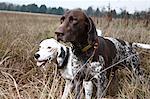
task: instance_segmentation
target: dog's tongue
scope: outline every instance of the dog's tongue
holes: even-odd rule
[[[41,66],[46,62],[37,62],[37,66]]]

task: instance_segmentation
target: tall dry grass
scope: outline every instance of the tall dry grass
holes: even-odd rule
[[[47,64],[47,69],[42,69],[37,67],[35,62],[33,58],[33,54],[34,54],[38,47],[39,42],[43,39],[49,38],[54,36],[54,32],[59,24],[59,17],[55,16],[35,14],[21,13],[0,12],[0,99],[59,99],[61,98],[64,86],[64,79],[62,79],[60,75],[57,71],[56,67],[50,64]],[[140,53],[141,59],[141,65],[144,69],[145,75],[141,83],[133,77],[131,72],[126,69],[124,70],[118,70],[116,79],[118,86],[118,90],[115,96],[119,99],[136,99],[137,97],[140,99],[149,99],[150,97],[150,51],[138,49]],[[99,24],[96,25],[98,28],[103,30],[104,35],[109,36],[120,38],[132,42],[139,42],[146,43],[150,44],[150,27],[145,28],[140,21],[135,24],[132,20],[129,22],[129,26],[126,26],[118,19],[113,20],[107,27],[107,23],[105,19],[99,19]],[[73,95],[69,94],[69,99],[73,99]]]

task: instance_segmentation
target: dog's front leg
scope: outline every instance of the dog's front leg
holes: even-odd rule
[[[108,89],[106,89],[108,82],[105,71],[104,73],[102,73],[98,76],[97,81],[96,88],[97,86],[97,92],[96,96],[97,94],[97,99],[101,99],[104,95],[105,97],[106,91]]]
[[[66,80],[65,87],[62,98],[60,99],[67,99],[69,92],[71,92],[71,90],[73,86],[72,82],[70,80]]]
[[[86,80],[83,81],[83,85],[85,92],[85,99],[91,99],[92,97],[93,89],[93,85],[92,81],[84,81]]]

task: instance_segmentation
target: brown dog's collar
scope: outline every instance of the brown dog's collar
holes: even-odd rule
[[[85,52],[93,46],[89,44],[90,45],[88,45],[82,49],[82,52]]]
[[[93,46],[90,44],[88,45],[82,49],[82,52],[85,52]],[[95,42],[93,47],[95,48],[93,49],[97,49],[98,47],[98,37]]]

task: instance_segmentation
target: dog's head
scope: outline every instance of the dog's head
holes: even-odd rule
[[[36,52],[34,56],[36,61],[37,61],[37,66],[41,66],[46,64],[48,62],[56,62],[58,66],[58,68],[61,68],[63,64],[64,60],[66,56],[66,47],[55,40],[56,39],[50,38],[52,39],[47,39],[42,41],[39,46],[39,50]]]
[[[94,23],[91,18],[86,15],[83,11],[78,9],[76,9],[68,11],[61,17],[60,22],[61,23],[60,26],[56,29],[55,33],[57,37],[58,42],[60,40],[64,42],[85,42],[87,41],[89,43],[93,42],[96,38],[97,34],[96,29]]]

